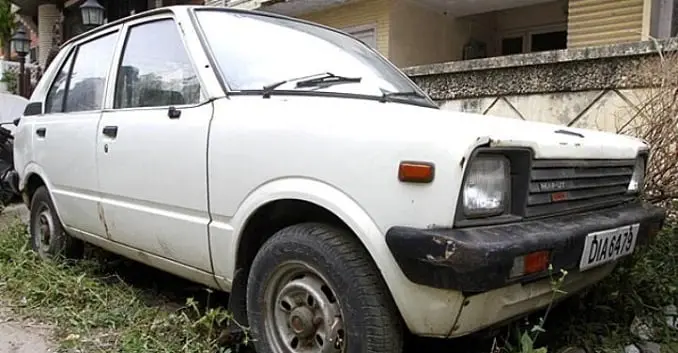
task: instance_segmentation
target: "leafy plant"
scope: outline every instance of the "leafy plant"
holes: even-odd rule
[[[0,0],[0,47],[2,47],[5,60],[9,60],[11,51],[11,46],[10,44],[11,38],[16,27],[16,23],[14,14],[12,11],[11,4],[9,0]]]
[[[7,91],[13,94],[18,94],[18,76],[14,71],[8,70],[4,70],[2,76],[0,79],[0,82],[4,83],[6,86]]]
[[[515,334],[518,340],[517,344],[512,343],[510,340],[506,340],[504,348],[504,353],[548,353],[548,347],[535,347],[538,338],[541,333],[546,332],[545,327],[546,322],[553,308],[555,303],[559,296],[567,293],[561,290],[568,272],[562,268],[558,274],[554,275],[552,266],[550,264],[549,269],[549,273],[551,288],[551,296],[547,307],[543,316],[539,318],[539,322],[533,326],[528,330],[524,330],[516,327]]]

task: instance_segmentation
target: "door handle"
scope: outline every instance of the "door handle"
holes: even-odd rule
[[[41,137],[45,137],[46,135],[46,128],[42,127],[43,128],[37,128],[35,132],[37,136]]]
[[[111,138],[116,138],[117,136],[118,126],[105,126],[102,131],[103,134]]]

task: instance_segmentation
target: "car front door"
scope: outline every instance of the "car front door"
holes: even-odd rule
[[[101,116],[108,76],[119,35],[120,29],[108,30],[71,48],[70,52],[62,63],[51,85],[44,103],[44,114],[29,116],[24,119],[32,120],[33,160],[42,170],[62,222],[68,229],[101,236],[105,233],[103,220],[100,216],[98,198],[98,182],[96,164],[96,151],[97,127]]]
[[[176,22],[171,16],[138,19],[126,26],[127,32],[115,78],[111,84],[113,95],[109,97],[110,108],[103,113],[97,135],[97,155],[99,183],[108,236],[113,241],[201,270],[211,272],[208,239],[208,226],[209,220],[206,175],[207,171],[207,143],[208,129],[212,115],[212,104],[202,99],[200,83]]]

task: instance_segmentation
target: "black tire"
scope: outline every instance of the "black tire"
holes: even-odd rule
[[[281,343],[283,334],[278,334],[272,329],[278,329],[274,319],[279,317],[284,323],[305,322],[304,318],[313,317],[309,344],[321,345],[330,343],[335,347],[336,341],[330,340],[336,331],[343,337],[340,351],[354,353],[401,353],[403,348],[403,325],[395,304],[378,270],[367,252],[353,235],[343,230],[322,224],[306,223],[288,227],[278,232],[263,245],[254,259],[249,275],[247,289],[247,305],[249,324],[257,353],[271,353],[294,352],[288,348],[294,344],[294,338],[288,347]],[[307,307],[306,299],[319,291],[308,292],[299,298],[291,295],[287,297],[293,305],[284,304],[285,300],[276,300],[281,293],[297,293],[287,289],[294,283],[307,280],[307,275],[281,275],[285,270],[296,266],[309,271],[308,283],[327,284],[322,289],[326,302],[332,302],[332,296],[336,297],[345,330],[328,330],[333,333],[325,336],[325,340],[316,338],[327,332],[326,319],[316,323],[319,309],[310,309],[314,314],[303,315],[301,307]],[[288,330],[298,337],[299,330],[304,331],[307,326],[296,324],[297,332],[293,332],[292,323],[282,330]],[[297,345],[306,343],[306,338],[297,339]],[[311,306],[325,304],[314,299]],[[326,292],[328,286],[331,292]],[[274,289],[283,286],[280,290]],[[322,317],[335,317],[331,315]]]
[[[65,232],[61,222],[57,214],[49,193],[45,186],[41,186],[35,192],[31,201],[29,229],[32,249],[39,254],[41,258],[48,260],[59,258],[66,258],[73,259],[80,258],[83,253],[83,242],[78,239],[72,237]]]

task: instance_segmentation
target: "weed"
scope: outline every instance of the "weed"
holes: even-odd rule
[[[664,308],[668,305],[678,305],[678,228],[674,226],[667,226],[649,247],[637,249],[636,253],[618,265],[611,275],[592,288],[584,295],[572,298],[557,308],[557,320],[550,322],[547,329],[558,334],[552,336],[551,346],[575,345],[584,347],[590,352],[620,352],[624,346],[640,341],[630,330],[635,318],[641,318],[652,330],[651,340],[667,347],[678,345],[678,331],[667,324]]]
[[[30,249],[25,226],[16,221],[0,234],[0,298],[11,306],[17,315],[25,315],[55,324],[58,343],[62,349],[89,352],[216,352],[237,351],[238,347],[222,347],[219,341],[221,331],[228,323],[233,323],[231,315],[221,307],[202,307],[190,297],[181,308],[173,310],[161,304],[148,305],[144,292],[127,284],[113,274],[107,272],[98,261],[85,260],[74,263],[63,261],[42,261]]]

